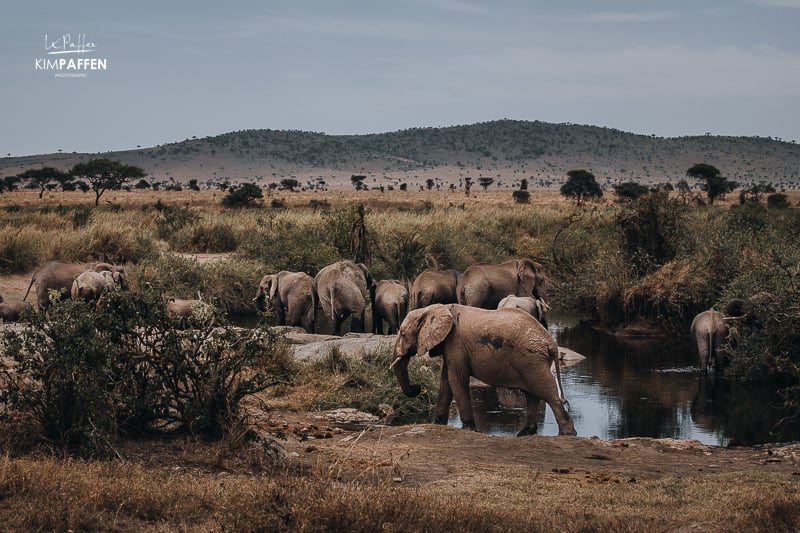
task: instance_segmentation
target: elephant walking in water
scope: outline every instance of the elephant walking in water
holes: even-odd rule
[[[400,325],[405,317],[408,310],[408,305],[409,295],[405,285],[397,280],[380,280],[374,288],[374,295],[372,299],[372,313],[373,333],[378,334],[383,334],[383,321],[387,323],[387,333],[391,335],[397,333]]]
[[[469,267],[465,270],[458,282],[457,289],[458,304],[489,309],[496,309],[501,299],[508,295],[542,297],[543,288],[546,280],[543,266],[530,259],[525,258],[510,260],[500,264],[476,264]]]
[[[340,335],[342,322],[352,315],[351,331],[365,333],[365,312],[370,303],[371,288],[373,284],[373,279],[366,265],[347,260],[329,265],[320,270],[315,277],[315,283],[321,308],[332,324],[332,331],[334,335]]]
[[[690,334],[695,343],[698,353],[702,373],[708,372],[708,366],[713,364],[716,372],[720,372],[723,362],[723,356],[722,351],[727,339],[727,327],[723,315],[715,310],[711,309],[700,313],[693,319],[690,328]]]
[[[315,332],[317,296],[314,278],[303,272],[296,272],[282,271],[276,274],[268,275],[263,277],[259,285],[254,301],[259,310],[265,310],[268,302],[276,316],[279,325],[285,325],[302,327],[304,319],[306,323],[306,329],[310,334]]]
[[[454,398],[464,427],[475,430],[474,417],[470,393],[470,376],[474,377],[489,385],[522,390],[526,398],[528,411],[526,425],[517,435],[536,434],[538,408],[542,399],[550,406],[559,428],[559,435],[575,435],[574,423],[564,407],[565,402],[563,394],[559,395],[561,384],[557,345],[549,333],[536,319],[520,309],[485,310],[456,304],[445,305],[435,304],[425,308],[411,311],[401,325],[394,347],[392,366],[404,394],[413,398],[420,393],[420,385],[410,383],[408,371],[409,360],[413,355],[426,353],[443,358],[438,397],[435,409],[436,423],[447,424],[450,405]],[[554,362],[556,366],[556,380],[550,372]]]

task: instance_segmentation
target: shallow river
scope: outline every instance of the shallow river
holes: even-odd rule
[[[795,426],[782,434],[770,432],[780,415],[771,407],[781,399],[766,391],[732,385],[722,379],[702,378],[688,338],[622,339],[599,332],[568,317],[553,316],[550,320],[550,329],[560,345],[584,355],[587,359],[573,366],[562,368],[562,380],[576,429],[580,436],[596,436],[603,440],[632,437],[695,439],[707,444],[728,445],[800,440],[800,427]],[[478,431],[501,435],[515,434],[525,423],[524,397],[518,392],[483,388],[472,388]],[[545,411],[544,422],[539,424],[539,434],[556,436],[558,429],[549,406]],[[455,414],[449,423],[460,428],[460,421]]]

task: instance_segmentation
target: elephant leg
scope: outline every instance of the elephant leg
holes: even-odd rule
[[[448,379],[448,374],[447,365],[443,363],[440,377],[439,392],[434,412],[435,416],[435,424],[447,425],[449,418],[450,406],[453,399],[453,394]]]
[[[559,429],[559,435],[576,435],[573,421],[566,409],[560,398],[556,382],[551,373],[549,368],[544,367],[539,374],[533,373],[530,375],[539,377],[528,381],[527,390],[536,392],[531,395],[538,399],[541,398],[549,405],[553,413]],[[534,420],[537,413],[538,401],[532,404],[529,397],[528,408],[528,420]]]
[[[359,315],[353,314],[352,316],[351,327],[351,331],[357,333],[365,333],[364,322],[364,312],[362,311]]]
[[[314,334],[315,332],[315,319],[313,315],[311,315],[307,320],[307,329],[309,333]]]
[[[536,396],[526,391],[523,391],[526,397],[527,407],[527,411],[526,426],[516,435],[519,436],[536,435],[538,427],[538,422],[543,420],[544,411],[544,402]]]
[[[455,371],[451,368],[448,372],[448,380],[462,423],[462,428],[472,430],[476,430],[469,386],[470,374],[465,370]]]
[[[701,372],[706,374],[708,370],[708,365],[710,358],[710,352],[711,348],[710,343],[706,335],[701,335],[697,340],[697,344],[700,362]]]
[[[286,325],[286,319],[283,305],[279,302],[275,302],[272,306],[275,314],[278,325],[282,326]]]

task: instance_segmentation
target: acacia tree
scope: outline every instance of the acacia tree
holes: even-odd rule
[[[31,184],[39,188],[39,199],[42,199],[44,191],[54,187],[59,183],[64,189],[68,188],[72,178],[69,173],[60,170],[52,167],[43,167],[38,169],[30,169],[18,175],[17,178],[22,181],[26,181]]]
[[[125,183],[130,180],[140,178],[144,178],[146,174],[144,170],[139,167],[132,165],[127,165],[120,162],[104,158],[89,160],[87,163],[79,163],[73,166],[69,173],[74,178],[88,181],[91,189],[95,192],[96,197],[95,202],[96,207],[99,203],[99,199],[106,190],[119,188]]]
[[[686,175],[692,178],[704,181],[700,188],[706,191],[708,199],[710,205],[713,205],[714,200],[719,197],[723,197],[725,193],[733,191],[738,185],[737,183],[729,180],[721,175],[720,171],[712,165],[701,163],[693,166],[686,171]]]
[[[600,199],[603,195],[603,191],[592,173],[583,169],[572,170],[567,173],[568,179],[566,183],[560,187],[560,192],[563,196],[576,199],[577,206],[581,206],[584,201],[593,198]]]
[[[487,191],[488,187],[494,182],[494,179],[490,177],[479,177],[478,181],[479,181],[480,186],[483,188],[484,192]]]

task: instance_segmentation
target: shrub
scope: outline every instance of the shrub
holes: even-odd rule
[[[251,207],[257,205],[259,200],[263,198],[263,191],[254,183],[244,183],[236,187],[231,187],[225,197],[223,197],[222,203],[225,207],[238,208]]]
[[[177,330],[170,327],[159,291],[148,290],[140,293],[115,292],[102,299],[98,311],[82,302],[67,301],[52,306],[48,315],[34,315],[22,332],[7,331],[3,339],[7,354],[15,363],[3,368],[1,401],[7,409],[31,413],[41,426],[44,436],[66,448],[91,454],[105,451],[112,447],[114,437],[124,431],[153,431],[164,428],[184,431],[206,438],[220,438],[242,418],[239,405],[243,398],[269,387],[268,376],[253,367],[265,361],[278,342],[262,329],[246,330],[215,326],[216,320],[190,322],[187,330]]]
[[[785,209],[791,207],[787,195],[782,193],[776,193],[770,194],[767,198],[767,207],[773,209]]]
[[[526,204],[530,202],[530,192],[526,190],[516,190],[512,192],[512,196],[515,202],[522,204]]]
[[[671,199],[666,191],[655,191],[634,201],[620,212],[615,221],[623,236],[623,248],[627,259],[640,275],[649,273],[675,258],[677,248],[680,237],[680,226],[683,207],[677,200]]]

